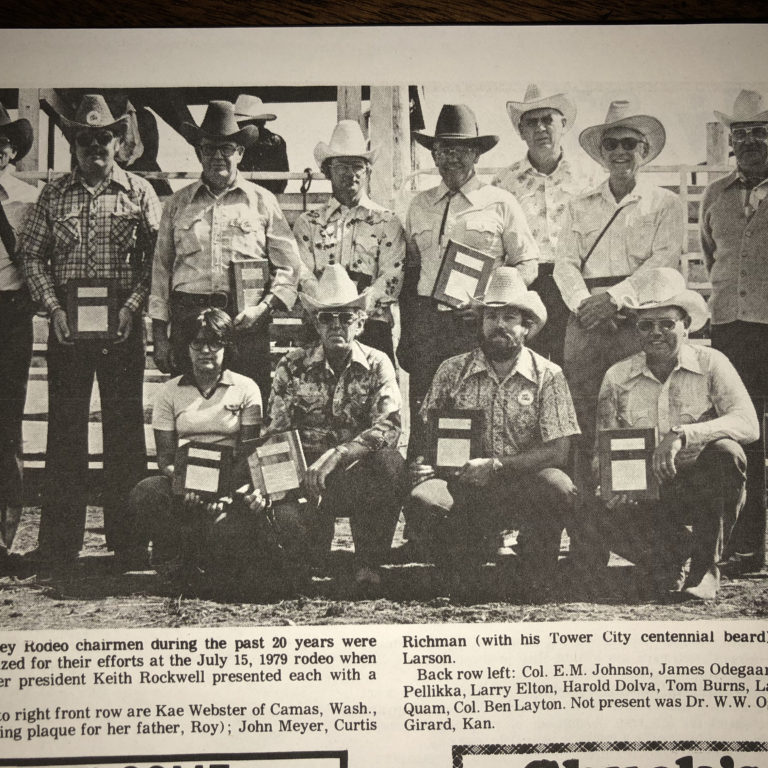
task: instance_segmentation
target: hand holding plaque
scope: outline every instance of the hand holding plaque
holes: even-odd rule
[[[473,248],[450,240],[447,246],[431,296],[440,303],[456,308],[466,304],[470,298],[481,295],[485,292],[489,280],[495,264],[495,258]]]
[[[307,467],[298,431],[293,431],[272,435],[260,442],[249,456],[248,460],[254,487],[274,500],[283,499],[289,491],[299,489],[305,477]]]
[[[453,475],[471,459],[480,457],[482,449],[482,438],[485,413],[479,409],[443,409],[430,412],[428,418],[428,434],[427,449],[425,458],[427,463],[434,467],[437,476],[445,478]]]
[[[119,324],[119,306],[117,281],[112,279],[74,279],[67,282],[67,317],[71,340],[96,340],[116,338]]]
[[[232,259],[231,264],[236,311],[239,314],[249,307],[257,306],[264,297],[269,279],[269,262],[265,259]]]
[[[189,492],[195,493],[206,501],[213,501],[229,494],[231,487],[231,480],[234,451],[232,447],[192,441],[181,446],[176,451],[173,491],[175,495],[183,495]]]

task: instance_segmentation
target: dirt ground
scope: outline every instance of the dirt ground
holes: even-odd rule
[[[459,603],[448,598],[434,568],[426,564],[401,562],[402,526],[398,526],[392,564],[386,565],[380,597],[371,600],[355,596],[339,577],[351,567],[352,544],[347,521],[339,519],[327,575],[315,576],[301,595],[282,594],[279,585],[268,599],[246,588],[227,592],[226,597],[206,589],[182,593],[149,570],[116,576],[111,570],[111,558],[104,549],[100,507],[89,507],[86,540],[76,574],[46,581],[22,574],[0,578],[0,627],[6,629],[158,627],[395,623],[496,622],[597,620],[658,620],[765,617],[768,613],[768,573],[724,581],[716,601],[706,603],[665,604],[638,595],[632,566],[614,559],[605,579],[588,602],[576,599],[564,571],[552,602],[530,604],[501,600],[496,568],[488,566],[476,604]],[[13,550],[22,553],[34,547],[39,519],[39,508],[27,508]]]

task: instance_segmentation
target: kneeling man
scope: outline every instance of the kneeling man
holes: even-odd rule
[[[511,527],[520,528],[516,561],[519,566],[519,581],[514,590],[537,597],[552,580],[559,553],[561,532],[576,491],[572,482],[562,469],[568,461],[570,437],[580,433],[567,383],[560,368],[524,346],[546,323],[546,309],[536,293],[527,289],[516,268],[501,266],[493,274],[484,299],[472,301],[479,312],[479,346],[467,353],[449,358],[440,365],[419,414],[426,424],[433,409],[485,410],[481,457],[468,460],[448,481],[435,478],[433,468],[424,464],[425,445],[421,445],[410,473],[415,486],[411,494],[413,518],[420,540],[438,544],[434,556],[448,569],[453,591],[470,589],[478,568],[495,548],[500,530]]]
[[[318,551],[330,550],[336,517],[349,517],[355,549],[355,581],[361,586],[376,586],[381,581],[377,569],[389,552],[400,510],[405,464],[397,448],[401,427],[401,399],[393,365],[385,353],[359,343],[356,338],[362,333],[366,318],[367,290],[360,294],[342,265],[328,265],[314,288],[314,295],[298,294],[312,320],[321,340],[288,353],[276,367],[269,403],[269,434],[298,429],[309,467],[305,487],[311,498],[317,501],[318,523],[313,542]]]
[[[683,592],[684,598],[713,599],[719,586],[718,561],[745,500],[746,459],[742,446],[759,438],[759,429],[755,410],[740,376],[726,357],[715,349],[689,343],[686,336],[704,325],[709,312],[701,295],[687,289],[682,274],[671,268],[653,268],[635,276],[631,281],[633,294],[624,298],[623,305],[636,313],[636,327],[643,350],[612,366],[606,373],[599,396],[597,429],[657,427],[660,440],[653,456],[653,472],[660,486],[660,500],[648,510],[631,509],[631,504],[619,503],[611,514],[609,527],[614,551],[625,554],[615,540],[617,532],[627,529],[622,519],[629,514],[635,524],[645,522],[651,530],[653,542],[643,553],[630,552],[629,558],[648,569],[659,591]],[[690,556],[690,567],[686,575],[684,567]],[[692,537],[687,535],[686,526],[692,526]]]

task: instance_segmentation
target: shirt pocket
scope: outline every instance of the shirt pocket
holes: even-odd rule
[[[79,219],[77,213],[71,213],[54,220],[52,227],[56,256],[60,258],[67,258],[81,240],[81,231]]]
[[[201,219],[200,217],[183,217],[174,225],[174,245],[177,257],[195,253],[203,249],[196,231],[196,226]]]
[[[263,250],[261,247],[259,239],[259,232],[264,230],[263,223],[258,219],[242,218],[231,220],[227,229],[227,233],[232,251],[245,256],[253,258],[258,257],[263,257]]]
[[[348,269],[351,277],[358,285],[358,290],[365,288],[378,276],[378,268],[379,246],[378,239],[375,234],[368,232],[363,232],[356,236],[352,259]]]
[[[128,256],[132,253],[135,248],[139,222],[139,214],[138,209],[135,211],[113,212],[111,215],[110,238],[111,244],[117,253]]]
[[[486,212],[469,214],[465,217],[464,226],[466,233],[466,245],[477,248],[480,250],[486,250],[494,246],[498,237],[498,220],[492,215]]]
[[[627,251],[629,255],[636,259],[643,261],[651,256],[653,243],[657,226],[655,214],[652,213],[638,216],[626,230],[627,242]]]
[[[432,249],[434,228],[427,222],[421,223],[413,226],[410,235],[411,239],[415,242],[422,258],[430,254]]]
[[[601,230],[601,221],[594,219],[585,219],[587,220],[576,221],[572,222],[572,231],[578,242],[578,252],[581,259],[585,259],[596,240]]]
[[[617,413],[617,419],[621,428],[632,428],[649,427],[654,426],[653,421],[653,414],[644,397],[634,389],[629,389],[618,392]]]

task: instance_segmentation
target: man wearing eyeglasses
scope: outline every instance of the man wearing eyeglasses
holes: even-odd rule
[[[360,291],[370,288],[370,310],[360,342],[385,352],[394,363],[392,328],[394,323],[392,310],[401,290],[405,257],[405,241],[403,229],[395,213],[372,201],[368,196],[369,179],[376,152],[369,149],[359,124],[352,120],[342,120],[335,126],[330,143],[318,142],[314,151],[316,161],[332,185],[332,196],[324,207],[305,212],[296,221],[294,233],[305,268],[301,280],[302,290],[311,293],[326,266],[332,263],[342,264]]]
[[[502,171],[493,179],[492,184],[512,193],[520,204],[539,249],[538,277],[530,286],[541,298],[547,310],[548,322],[531,343],[531,349],[562,366],[564,338],[569,312],[552,277],[556,250],[568,202],[576,196],[598,184],[598,174],[593,170],[589,172],[575,162],[575,158],[565,153],[562,146],[563,135],[573,127],[577,109],[567,94],[562,93],[543,98],[537,85],[529,84],[522,102],[507,101],[506,108],[514,129],[527,146],[527,155]]]
[[[708,319],[707,305],[701,295],[687,288],[681,273],[668,267],[646,270],[631,279],[623,303],[635,316],[635,330],[642,351],[610,367],[600,389],[597,429],[658,427],[659,442],[653,455],[652,471],[660,487],[659,503],[643,509],[619,496],[611,500],[608,527],[610,548],[635,563],[660,596],[672,592],[685,598],[714,599],[720,578],[718,563],[745,501],[746,459],[742,445],[757,439],[759,428],[755,410],[740,376],[722,352],[686,341],[689,332],[700,329]],[[640,531],[650,532],[650,541]]]
[[[184,123],[181,131],[194,147],[202,168],[201,179],[177,192],[165,204],[155,252],[149,310],[153,323],[154,359],[162,372],[181,372],[186,348],[179,331],[185,319],[208,307],[221,308],[234,318],[236,358],[231,369],[255,380],[264,396],[270,388],[269,320],[272,309],[291,309],[295,301],[300,261],[293,235],[274,195],[264,188],[246,181],[237,170],[245,148],[258,139],[258,129],[250,124],[240,129],[237,123],[233,104],[225,101],[211,101],[200,126]],[[267,291],[258,304],[237,312],[231,287],[230,263],[236,258],[269,261],[271,278]]]
[[[714,116],[730,130],[729,139],[738,166],[733,172],[709,185],[705,191],[699,219],[702,249],[712,285],[711,308],[711,345],[726,354],[742,377],[762,422],[768,391],[768,201],[768,107],[759,93],[743,89],[736,98],[732,116],[716,111]],[[748,471],[746,503],[725,554],[724,569],[731,574],[761,571],[765,564],[766,511],[762,442],[758,441],[747,447]]]
[[[379,567],[389,552],[400,510],[406,467],[397,447],[401,429],[401,398],[394,368],[386,354],[356,341],[364,328],[369,289],[360,294],[342,265],[333,263],[325,269],[312,294],[298,294],[317,331],[320,341],[291,351],[278,363],[269,400],[269,434],[298,429],[309,466],[305,484],[306,491],[317,505],[312,538],[314,552],[323,554],[331,548],[335,517],[349,517],[355,549],[354,584],[363,589],[377,588],[380,583]]]
[[[628,277],[654,267],[678,268],[683,244],[683,208],[676,194],[643,180],[639,175],[640,169],[658,156],[665,144],[665,131],[660,121],[653,116],[634,114],[628,101],[614,101],[610,105],[605,122],[585,129],[578,137],[582,148],[609,172],[608,180],[569,202],[557,253],[554,278],[571,313],[566,329],[564,367],[579,419],[586,455],[591,451],[594,435],[596,401],[603,375],[610,365],[639,350],[635,329],[620,315],[621,296],[628,291]],[[589,478],[588,463],[577,468],[577,485]]]
[[[144,339],[141,311],[149,291],[152,257],[161,210],[154,190],[146,181],[121,169],[115,161],[128,118],[126,114],[115,120],[102,95],[84,95],[73,119],[59,118],[73,156],[73,171],[45,186],[24,225],[17,245],[32,299],[40,303],[50,316],[47,359],[49,402],[46,477],[36,558],[44,565],[68,568],[76,559],[83,543],[88,487],[88,431],[89,407],[94,374],[100,390],[104,472],[103,501],[106,544],[120,556],[128,553],[129,541],[124,504],[130,489],[146,472],[143,401]],[[67,282],[78,278],[116,279],[120,304],[117,337],[114,341],[72,341],[66,307]]]

